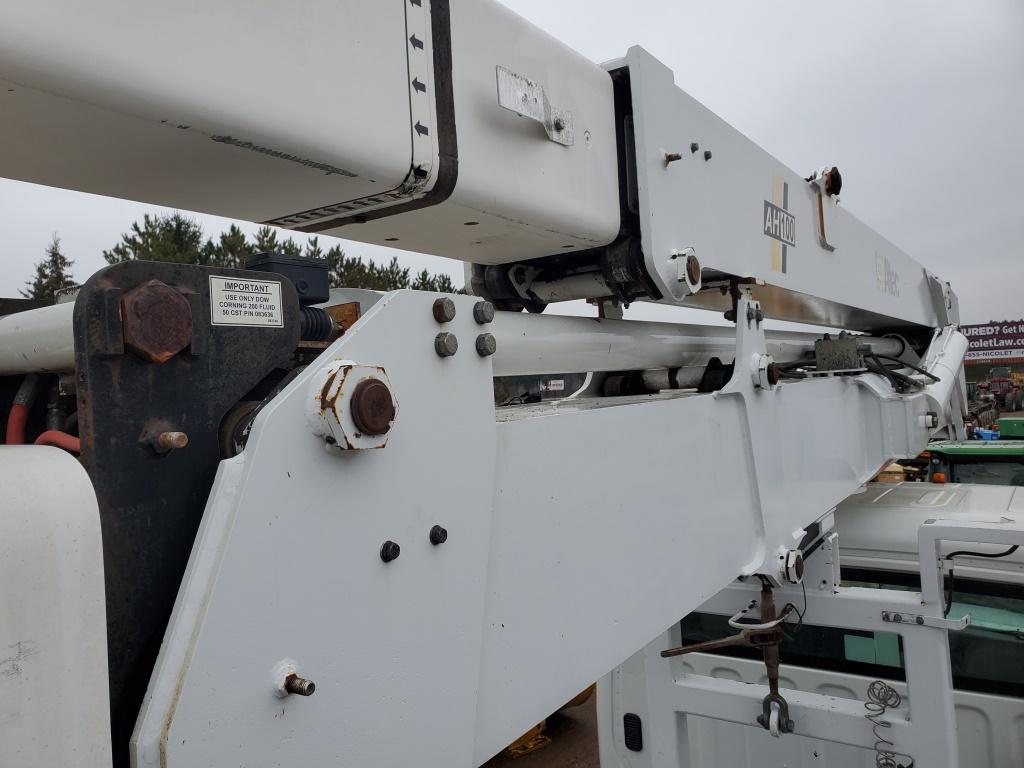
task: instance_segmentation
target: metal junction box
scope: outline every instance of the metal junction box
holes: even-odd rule
[[[500,263],[606,245],[617,234],[620,218],[612,83],[608,73],[491,0],[300,0],[284,3],[107,0],[100,4],[55,0],[4,0],[0,38],[0,176],[250,220],[483,263]]]

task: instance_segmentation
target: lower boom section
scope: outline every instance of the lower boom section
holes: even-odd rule
[[[935,422],[928,388],[897,394],[881,374],[766,382],[762,366],[767,345],[752,297],[740,299],[734,373],[720,391],[565,401],[502,409],[494,416],[491,359],[481,337],[498,327],[474,316],[472,297],[454,297],[455,316],[438,325],[427,293],[389,293],[258,413],[244,451],[221,465],[132,743],[136,767],[216,764],[476,766],[740,575],[757,572],[780,578],[779,558],[798,547],[806,527],[857,489],[891,458],[921,451]],[[356,396],[368,378],[385,383],[392,402],[367,411],[368,396]]]

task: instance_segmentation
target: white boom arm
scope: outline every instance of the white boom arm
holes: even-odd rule
[[[957,300],[947,285],[839,207],[835,169],[806,182],[675,87],[669,71],[638,47],[601,69],[488,0],[264,3],[144,4],[115,0],[94,4],[8,0],[0,33],[0,145],[0,175],[436,253],[471,262],[472,288],[510,308],[578,297],[657,300],[734,312],[735,331],[505,314],[475,319],[473,298],[454,295],[455,317],[439,329],[429,293],[389,293],[258,412],[244,451],[221,464],[132,740],[135,768],[235,764],[476,766],[743,573],[785,582],[807,527],[897,457],[916,456],[935,430],[959,431],[965,338],[956,331]],[[736,363],[724,386],[629,397],[584,397],[494,411],[495,374],[704,366],[713,355]],[[886,371],[779,379],[776,363],[805,361],[811,338],[764,333],[765,316],[883,334],[858,342],[910,364],[901,384]],[[67,370],[66,309],[0,320],[0,372]],[[398,409],[393,428],[381,439],[354,429],[348,405],[357,377],[386,380]],[[315,681],[316,697],[288,696],[289,673]],[[38,353],[18,339],[37,330],[46,337]],[[436,339],[440,329],[462,341],[458,355]],[[435,524],[448,530],[444,544],[427,537]]]

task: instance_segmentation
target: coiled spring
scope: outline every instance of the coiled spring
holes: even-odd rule
[[[914,762],[912,758],[906,764],[898,762],[896,754],[891,751],[894,744],[883,735],[883,729],[892,727],[890,723],[882,718],[888,710],[898,708],[902,702],[902,697],[893,687],[880,680],[875,680],[869,686],[867,692],[867,701],[863,704],[868,713],[864,716],[872,725],[872,730],[875,738],[874,749],[876,753],[876,768],[913,768]]]

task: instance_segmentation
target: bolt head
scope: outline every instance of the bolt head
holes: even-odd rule
[[[453,333],[443,332],[436,335],[434,344],[436,353],[442,357],[447,357],[455,355],[458,350],[458,342],[457,338]]]
[[[473,316],[476,323],[483,325],[493,321],[495,314],[495,309],[493,304],[488,301],[485,300],[476,302],[473,308]]]
[[[434,301],[432,307],[432,312],[435,319],[438,323],[446,323],[452,321],[456,316],[456,307],[452,299],[445,297],[441,297]]]
[[[360,382],[352,393],[350,401],[351,415],[357,429],[364,434],[378,436],[388,432],[395,417],[395,406],[389,387],[382,381],[375,378],[367,378]]]
[[[380,558],[385,563],[390,563],[399,557],[401,551],[400,547],[396,542],[388,540],[383,543],[380,550]]]
[[[838,168],[834,166],[824,173],[824,186],[826,194],[831,196],[840,194],[842,186],[842,178]]]
[[[691,142],[690,147],[691,154],[692,153],[696,153],[699,149],[699,144],[696,142]]]
[[[448,535],[447,530],[443,527],[439,525],[434,525],[429,532],[429,540],[432,545],[437,546],[446,542]]]
[[[496,351],[496,339],[492,334],[488,333],[477,335],[475,346],[477,353],[482,357],[493,355]]]
[[[687,255],[685,267],[687,279],[690,285],[699,286],[701,282],[701,264],[695,254],[691,253]]]
[[[157,363],[166,362],[190,345],[192,336],[192,319],[191,308],[186,298],[175,289],[158,280],[151,280],[127,291],[121,299],[121,316],[125,348],[147,361]]]
[[[709,161],[712,157],[712,152],[709,150],[705,150],[703,154],[705,161]]]

